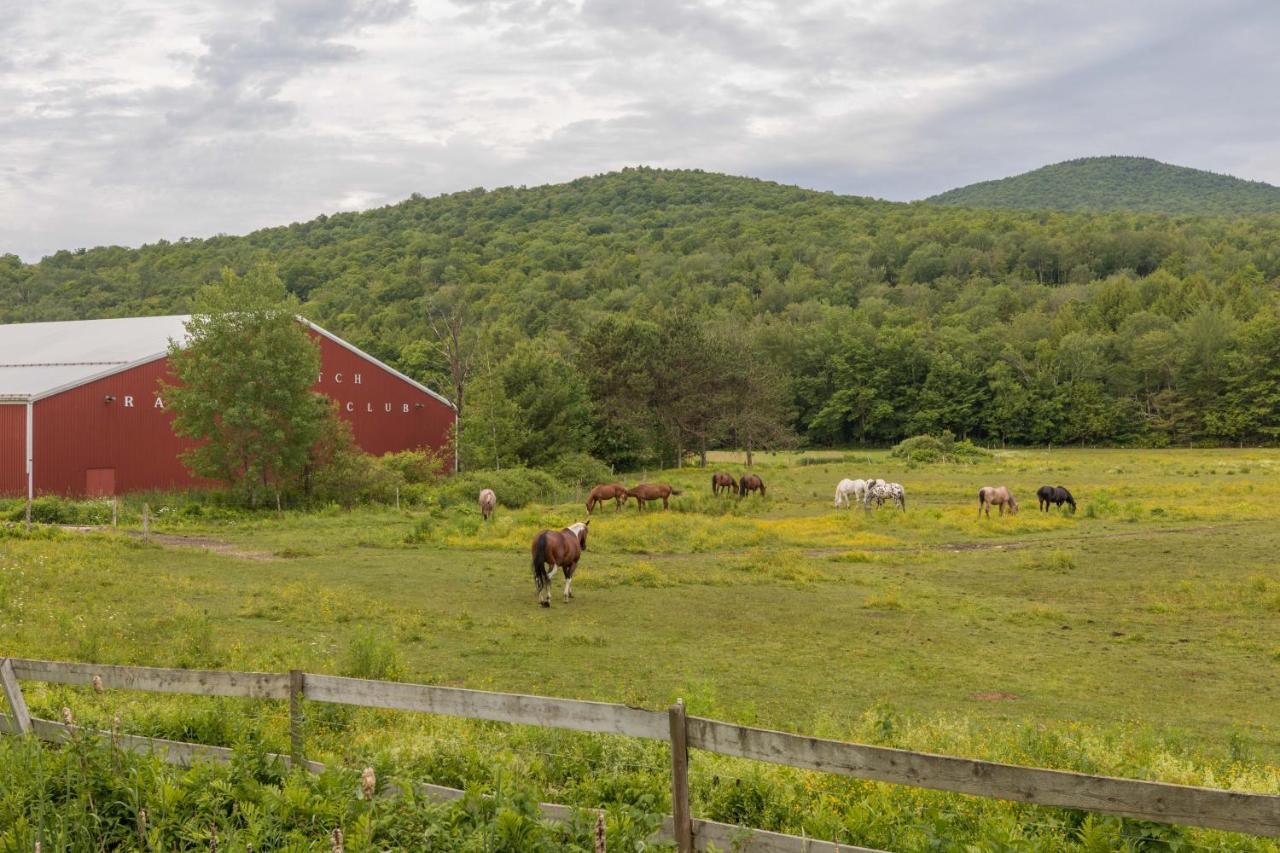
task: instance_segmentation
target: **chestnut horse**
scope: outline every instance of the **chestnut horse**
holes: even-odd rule
[[[766,493],[766,486],[758,475],[752,474],[742,476],[739,482],[738,487],[738,492],[739,498],[745,497],[750,492],[755,491],[759,491],[761,497],[764,497]]]
[[[480,491],[479,496],[479,507],[482,515],[482,519],[487,521],[493,513],[496,506],[497,500],[495,492],[491,489],[485,488]]]
[[[650,501],[662,500],[664,510],[669,508],[668,500],[671,495],[680,495],[681,491],[667,484],[654,484],[642,483],[631,489],[627,490],[626,494],[627,498],[636,498],[638,510],[643,510],[646,503]]]
[[[978,494],[979,502],[978,518],[982,517],[984,511],[989,519],[989,509],[991,505],[997,505],[1001,517],[1005,512],[1006,506],[1011,514],[1017,514],[1018,508],[1016,500],[1008,488],[1003,486],[997,487],[986,486],[980,489]]]
[[[592,513],[597,504],[603,504],[604,500],[615,499],[616,509],[620,509],[627,496],[627,491],[625,486],[621,484],[601,484],[593,488],[586,502],[586,507],[588,514]]]
[[[723,472],[717,472],[712,475],[711,481],[712,483],[713,495],[719,495],[724,491],[735,491],[737,490],[734,478],[731,474]]]
[[[589,521],[576,523],[560,531],[542,530],[535,538],[532,545],[532,565],[540,606],[551,607],[550,581],[558,566],[563,569],[565,579],[564,600],[567,604],[572,597],[571,582],[581,555],[586,550]],[[550,570],[545,567],[549,562]]]

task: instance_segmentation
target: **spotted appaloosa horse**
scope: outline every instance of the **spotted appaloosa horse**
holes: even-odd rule
[[[884,481],[877,479],[866,480],[860,479],[843,479],[837,485],[835,494],[834,505],[837,509],[850,507],[850,495],[857,503],[863,503],[868,487]]]
[[[762,478],[755,474],[749,474],[741,477],[738,486],[738,494],[739,498],[745,497],[750,492],[759,491],[761,497],[766,497],[766,488]]]
[[[1044,485],[1037,490],[1040,511],[1047,512],[1051,503],[1060,508],[1066,502],[1070,507],[1073,514],[1076,510],[1076,503],[1072,495],[1066,488],[1061,486],[1055,487]]]
[[[711,483],[712,482],[713,495],[719,496],[722,491],[737,492],[737,484],[732,474],[724,472],[717,472],[712,475]]]
[[[540,606],[551,607],[550,580],[558,567],[563,569],[565,579],[564,600],[567,604],[572,597],[571,584],[578,562],[586,549],[589,521],[575,523],[560,531],[542,530],[535,538],[532,545],[532,565]],[[550,564],[549,572],[546,564]]]
[[[485,488],[480,491],[478,500],[482,519],[487,520],[491,517],[496,507],[497,500],[495,492],[491,489]]]
[[[626,492],[627,497],[636,499],[639,510],[643,510],[646,503],[650,501],[662,500],[663,508],[667,510],[669,497],[673,495],[680,495],[681,491],[666,484],[654,484],[642,483]]]
[[[978,494],[979,502],[978,518],[982,518],[984,510],[988,519],[990,506],[996,505],[1002,517],[1007,506],[1010,514],[1017,514],[1018,508],[1016,500],[1008,488],[1003,486],[997,487],[986,486],[980,489]]]
[[[906,511],[905,488],[900,484],[881,481],[874,481],[867,489],[863,503],[865,510],[869,510],[872,502],[875,501],[878,508],[882,506],[887,499],[904,512]]]
[[[605,500],[614,499],[616,510],[620,510],[627,497],[627,491],[625,486],[621,484],[602,484],[593,488],[586,502],[586,508],[589,515],[597,504],[602,504]]]

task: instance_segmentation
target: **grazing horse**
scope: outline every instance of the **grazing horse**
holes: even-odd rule
[[[713,491],[713,495],[719,496],[722,491],[737,491],[737,485],[734,478],[731,474],[723,472],[717,472],[712,475],[711,481]]]
[[[978,493],[979,503],[978,517],[982,517],[984,510],[989,519],[989,509],[991,505],[997,505],[999,513],[1002,517],[1007,506],[1010,514],[1017,514],[1018,508],[1016,500],[1007,487],[1002,486],[998,487],[985,486],[981,488]]]
[[[621,484],[601,484],[593,488],[586,502],[586,507],[588,514],[592,513],[597,504],[603,504],[604,500],[615,499],[616,509],[621,509],[628,494],[625,486]]]
[[[480,491],[478,500],[482,519],[487,521],[493,513],[496,506],[497,500],[495,492],[491,489],[485,488]]]
[[[1061,486],[1055,487],[1044,485],[1037,490],[1037,494],[1040,510],[1047,512],[1051,503],[1060,508],[1065,503],[1069,505],[1073,514],[1076,510],[1076,503],[1072,495],[1066,488]]]
[[[759,491],[761,497],[766,496],[766,486],[758,475],[752,474],[741,476],[738,486],[738,494],[739,498],[745,497],[750,492]]]
[[[849,508],[851,494],[856,502],[861,503],[865,500],[866,491],[872,486],[883,481],[878,479],[865,480],[859,479],[854,480],[848,479],[842,479],[836,487],[834,503],[835,508]]]
[[[869,484],[864,499],[864,509],[869,511],[872,500],[876,502],[877,508],[882,507],[885,500],[889,500],[904,512],[906,511],[905,489],[901,484],[884,482],[879,479]]]
[[[551,607],[550,581],[558,566],[563,569],[565,579],[564,600],[567,604],[572,597],[571,582],[581,555],[586,550],[589,521],[576,523],[560,531],[542,530],[535,538],[532,545],[532,565],[540,606]],[[546,564],[550,564],[549,572]]]
[[[642,483],[631,489],[626,490],[626,498],[636,498],[638,510],[643,510],[646,503],[650,501],[662,500],[664,510],[669,508],[668,500],[671,495],[680,495],[681,491],[667,484],[654,484]]]

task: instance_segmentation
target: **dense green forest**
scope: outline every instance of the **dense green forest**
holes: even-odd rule
[[[565,453],[587,453],[621,466],[671,460],[674,452],[726,445],[891,443],[915,433],[948,431],[986,443],[1274,443],[1280,433],[1280,215],[1210,218],[1133,213],[1028,212],[880,202],[713,174],[640,168],[544,187],[462,192],[246,234],[54,254],[33,265],[0,258],[0,320],[6,322],[185,312],[197,287],[229,267],[241,271],[270,260],[313,320],[454,398],[463,386],[464,458],[472,465],[544,464]]]
[[[1078,159],[1050,165],[1020,175],[959,187],[926,199],[930,203],[987,208],[1042,209],[1091,212],[1128,211],[1222,216],[1280,212],[1280,187],[1221,174],[1168,164],[1147,158],[1113,156]]]

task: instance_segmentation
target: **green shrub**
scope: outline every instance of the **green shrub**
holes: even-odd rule
[[[31,519],[33,523],[64,525],[101,525],[110,523],[112,510],[110,501],[95,500],[75,501],[55,496],[37,497],[32,503]],[[26,512],[25,501],[13,501],[8,514],[9,521],[24,521]]]
[[[485,488],[493,489],[500,505],[510,508],[519,508],[531,503],[552,503],[559,497],[564,497],[570,490],[552,475],[545,471],[527,468],[509,468],[498,470],[473,471],[451,478],[442,484],[433,496],[440,507],[475,505],[480,491]]]
[[[991,452],[972,444],[969,440],[956,441],[954,435],[947,430],[940,435],[918,435],[904,440],[894,447],[891,452],[892,457],[904,459],[910,464],[955,463],[973,464],[992,457]]]
[[[607,464],[585,453],[576,452],[563,455],[546,470],[564,484],[580,484],[589,489],[601,483],[613,482],[615,474]]]

